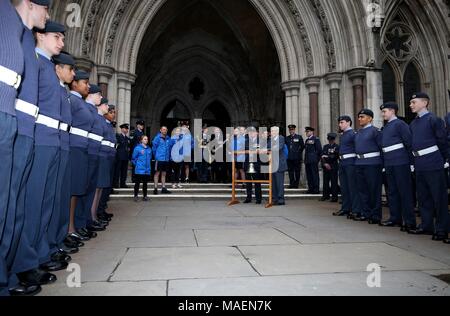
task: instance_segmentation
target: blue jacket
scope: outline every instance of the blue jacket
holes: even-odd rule
[[[190,134],[184,135],[185,134],[181,134],[177,136],[176,135],[172,136],[171,141],[170,147],[171,149],[171,161],[178,163],[185,161],[185,157],[189,157],[193,148],[194,148],[194,143],[192,138]]]
[[[153,156],[156,161],[164,162],[168,162],[170,161],[171,151],[171,147],[172,141],[170,137],[168,136],[167,135],[164,139],[161,134],[160,132],[154,139],[152,143],[152,146]]]
[[[355,164],[358,166],[375,166],[383,164],[382,153],[382,135],[378,128],[373,126],[365,128],[359,130],[355,137],[355,148],[356,154],[361,155],[379,152],[380,156],[379,157],[363,159],[357,159]]]
[[[341,157],[347,155],[349,155],[356,154],[355,145],[355,139],[356,135],[355,130],[351,129],[349,130],[344,132],[341,137],[340,140],[340,148],[339,153]],[[356,158],[349,158],[345,159],[341,159],[340,166],[343,167],[350,166],[354,166],[356,161]]]
[[[389,152],[384,154],[384,163],[385,167],[392,167],[397,166],[408,165],[412,164],[412,154],[411,150],[412,136],[408,124],[407,124],[399,119],[397,119],[386,124],[382,132],[382,147],[385,148],[399,144],[403,144],[405,148]]]
[[[140,175],[151,175],[151,165],[152,153],[151,149],[147,145],[146,149],[142,144],[140,144],[135,147],[132,158],[132,162],[135,167],[135,174]]]
[[[449,157],[449,146],[447,140],[447,132],[445,128],[445,124],[443,120],[437,117],[433,113],[428,113],[422,117],[418,117],[411,123],[410,127],[412,134],[412,151],[419,151],[430,147],[437,146],[439,147],[439,151],[433,153],[422,157],[415,157],[415,165],[416,171],[432,171],[443,170],[445,162]]]

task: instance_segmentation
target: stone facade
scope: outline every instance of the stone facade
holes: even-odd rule
[[[433,111],[442,116],[450,110],[449,90],[450,5],[448,0],[353,0],[235,0],[235,9],[225,0],[116,0],[61,0],[53,1],[51,13],[55,20],[66,23],[75,14],[67,10],[69,4],[77,3],[81,11],[79,25],[70,28],[67,36],[66,49],[77,57],[79,67],[91,71],[91,80],[100,84],[112,103],[118,106],[120,123],[142,118],[150,122],[153,131],[157,129],[165,103],[170,103],[170,91],[180,99],[191,115],[201,117],[210,103],[221,102],[228,111],[231,124],[243,124],[257,119],[263,123],[310,125],[317,126],[322,137],[336,128],[335,118],[342,113],[353,115],[363,106],[377,110],[385,97],[393,97],[401,106],[401,115],[407,116],[407,94],[412,87],[427,91],[433,99]],[[198,40],[200,49],[196,51],[191,47],[181,47],[183,42],[166,43],[168,49],[179,47],[178,52],[172,52],[170,63],[177,59],[183,68],[162,67],[151,60],[165,60],[153,45],[159,42],[170,29],[176,34],[173,25],[189,11],[189,6],[211,5],[231,31],[199,32],[189,35]],[[204,95],[198,100],[189,100],[189,83],[196,77],[206,84]],[[243,52],[227,51],[226,46],[233,41],[241,46]],[[211,68],[204,73],[197,66],[208,62]],[[207,34],[223,36],[218,42],[208,39]],[[179,68],[189,70],[193,77],[181,72],[178,79]],[[265,31],[273,43],[266,43]],[[217,49],[221,39],[227,44]],[[211,75],[215,67],[220,76]],[[228,40],[228,34],[234,34],[235,39]],[[381,126],[381,118],[377,116],[377,124]]]

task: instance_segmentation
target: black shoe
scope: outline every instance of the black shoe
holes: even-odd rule
[[[110,219],[111,219],[115,216],[113,215],[115,214],[109,213],[105,211],[106,212],[102,213]]]
[[[341,210],[341,211],[333,213],[333,216],[340,217],[349,216],[350,214],[346,212]]]
[[[99,219],[97,221],[100,225],[105,227],[105,228],[109,226],[110,222],[108,221],[103,220]]]
[[[64,245],[65,246],[62,246],[59,250],[59,252],[69,255],[71,255],[75,254],[79,252],[79,248],[77,247],[68,247]]]
[[[46,285],[54,283],[57,281],[57,277],[54,275],[42,270],[38,269],[34,269],[29,271],[21,273],[18,273],[17,276],[20,282],[25,286],[29,286],[36,285],[34,286]]]
[[[323,197],[318,201],[323,202],[330,200],[330,198],[328,197]]]
[[[64,262],[68,263],[72,261],[72,258],[64,252],[57,252],[51,256],[51,260],[54,262],[60,262],[64,263]]]
[[[450,244],[450,239],[445,239],[443,242],[446,244]]]
[[[247,199],[242,203],[244,204],[248,204],[252,203],[252,200],[251,199]]]
[[[97,238],[97,236],[98,236],[96,232],[94,232],[90,231],[85,228],[82,229],[77,232],[83,234],[91,239]]]
[[[439,241],[443,242],[443,241],[447,240],[447,238],[448,236],[444,234],[435,234],[434,236],[433,234],[432,240],[435,241]]]
[[[380,225],[382,227],[400,227],[404,226],[402,224],[391,221],[384,221],[386,222],[381,222]]]
[[[381,224],[381,220],[375,219],[371,219],[367,222],[371,225],[379,225]]]
[[[134,202],[137,203],[139,202],[139,199],[136,195],[134,198]]]
[[[347,219],[350,220],[354,220],[356,216],[356,215],[351,213],[347,215]]]
[[[142,200],[143,202],[147,202],[150,201],[148,197],[144,197]]]
[[[161,193],[165,195],[166,195],[172,194],[172,191],[171,193],[168,189],[167,191],[167,188],[163,188]]]
[[[52,261],[51,262],[44,264],[40,265],[40,269],[47,272],[55,272],[59,271],[66,270],[68,266],[68,263],[66,262]]]
[[[278,202],[274,205],[279,206],[284,206],[287,204],[284,202]]]
[[[69,235],[69,237],[68,235],[64,241],[64,245],[69,248],[79,248],[84,247],[84,243],[80,241],[80,239],[74,237]],[[75,233],[74,234],[80,237],[82,237]]]
[[[256,205],[261,205],[262,203],[261,199],[260,201],[259,199],[257,202],[256,200]]]
[[[337,203],[340,201],[336,198],[333,198],[329,201],[332,203]]]
[[[409,226],[407,225],[403,225],[401,229],[402,232],[405,232],[409,234],[412,231],[417,229],[418,228],[414,225]]]
[[[89,232],[102,232],[106,230],[105,226],[102,225],[98,222],[94,222],[86,228]]]
[[[98,214],[98,219],[105,222],[109,222],[113,219],[112,218],[104,214],[100,214],[99,216]]]
[[[431,232],[425,230],[421,228],[415,228],[417,229],[413,229],[408,232],[409,234],[414,235],[426,235],[433,236],[434,234],[435,233]]]
[[[77,241],[84,242],[89,241],[90,239],[87,235],[83,234],[83,235],[78,232],[77,232],[67,235],[72,239]],[[78,247],[80,247],[79,245]]]
[[[158,191],[158,189],[154,189],[153,193],[154,192],[153,194],[155,195],[155,196],[159,194]]]
[[[369,220],[370,219],[366,217],[361,215],[356,215],[353,220],[359,222],[364,222]]]
[[[14,297],[14,296],[18,296],[27,297],[34,296],[40,293],[42,289],[40,285],[32,285],[28,286],[22,285],[17,285],[19,286],[9,289],[9,294]]]

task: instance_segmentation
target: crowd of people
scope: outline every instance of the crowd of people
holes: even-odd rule
[[[447,130],[444,121],[428,111],[430,100],[428,95],[419,93],[411,97],[411,108],[417,117],[410,126],[397,117],[398,105],[389,102],[380,107],[386,123],[382,131],[372,125],[374,114],[371,110],[362,110],[358,116],[360,129],[356,132],[350,115],[339,117],[340,145],[336,141],[339,135],[330,133],[324,149],[313,128],[306,128],[306,140],[296,134],[296,126],[291,125],[289,137],[281,137],[279,127],[260,132],[257,126],[237,128],[227,136],[220,129],[204,127],[199,137],[191,135],[188,123],[183,123],[171,133],[164,125],[152,140],[144,134],[145,122],[139,121],[131,139],[128,124],[120,125],[121,132],[116,135],[115,108],[104,96],[100,87],[90,82],[90,74],[76,69],[74,57],[64,50],[65,26],[48,20],[49,0],[0,0],[0,124],[3,134],[0,140],[0,175],[0,295],[28,296],[39,293],[43,285],[54,283],[57,278],[52,272],[66,269],[73,254],[107,228],[114,215],[109,213],[107,203],[113,188],[126,188],[131,159],[136,202],[142,183],[144,201],[148,201],[147,184],[154,180],[154,194],[171,194],[166,183],[171,180],[173,188],[180,188],[194,177],[200,182],[229,182],[232,172],[241,180],[260,180],[268,178],[267,161],[255,152],[268,149],[277,163],[272,172],[274,205],[285,205],[284,176],[289,170],[290,188],[297,188],[300,184],[301,166],[304,161],[308,182],[308,193],[320,194],[319,164],[324,171],[323,200],[338,201],[338,193],[342,192],[342,210],[333,215],[389,227],[398,226],[410,234],[433,236],[433,240],[449,243],[448,184],[446,170],[450,156]],[[262,203],[261,183],[246,183],[247,203]],[[382,189],[384,181],[390,208],[390,219],[382,221]],[[417,227],[415,209],[416,201],[420,210],[421,224]],[[236,160],[236,170],[232,170],[232,160]]]

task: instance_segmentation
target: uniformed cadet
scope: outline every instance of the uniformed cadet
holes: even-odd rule
[[[115,121],[116,113],[116,109],[114,105],[109,105],[109,109],[107,114],[105,114],[105,118],[108,126],[109,127],[108,134],[104,141],[109,141],[111,144],[108,155],[107,160],[109,165],[110,177],[110,182],[107,188],[103,189],[102,194],[97,212],[98,218],[103,221],[111,221],[114,215],[107,212],[106,211],[108,208],[107,202],[109,201],[109,197],[112,191],[114,174],[115,173],[116,145],[117,140],[116,136],[115,127],[112,125]]]
[[[261,180],[261,163],[259,155],[255,153],[246,153],[245,158],[244,169],[246,173],[246,181],[257,181]],[[248,133],[246,137],[245,146],[245,151],[254,152],[260,150],[260,140],[258,137],[258,133],[255,127],[250,127],[247,129]],[[256,204],[262,204],[262,188],[261,183],[254,183],[255,192]],[[244,204],[252,203],[253,187],[253,183],[246,183],[247,198],[244,202]]]
[[[339,186],[338,181],[339,159],[339,146],[336,142],[337,134],[331,133],[326,136],[330,144],[325,145],[322,152],[322,158],[323,176],[323,196],[321,201],[326,201],[330,200],[331,195],[331,202],[338,203]]]
[[[270,149],[272,152],[272,160],[276,159],[276,170],[273,170],[273,176],[272,174],[273,183],[272,187],[273,199],[273,205],[278,206],[285,206],[285,174],[288,170],[288,166],[286,157],[288,153],[288,149],[285,142],[285,138],[280,135],[280,131],[279,127],[272,127],[271,132],[270,145]]]
[[[444,122],[433,114],[429,112],[430,97],[425,93],[417,93],[411,97],[411,102],[410,106],[412,110],[418,116],[410,125],[412,136],[412,146],[416,176],[418,199],[419,207],[422,219],[422,223],[417,230],[410,231],[411,234],[424,235],[433,235],[433,240],[440,241],[445,241],[448,237],[448,206],[447,187],[445,171],[445,165],[449,158],[449,146],[447,142],[447,135]]]
[[[47,233],[51,259],[54,261],[64,261],[69,262],[71,259],[69,255],[79,252],[77,247],[69,248],[63,244],[68,232],[70,213],[70,200],[71,194],[69,185],[71,180],[69,161],[70,157],[70,127],[72,123],[72,113],[69,95],[66,85],[71,83],[75,75],[74,69],[75,65],[75,61],[73,57],[65,53],[63,53],[53,58],[55,65],[56,73],[60,81],[61,118],[60,131],[61,150],[60,155],[60,162],[57,183],[57,191],[53,208],[53,212]]]
[[[355,216],[360,218],[361,210],[359,200],[359,196],[357,188],[356,173],[356,159],[355,140],[356,134],[352,127],[352,119],[348,116],[341,116],[338,120],[340,130],[342,134],[340,140],[340,164],[339,173],[342,195],[342,209],[332,215],[337,216],[347,216],[348,219],[354,219]]]
[[[382,132],[382,143],[385,173],[386,174],[389,205],[390,211],[390,218],[381,225],[385,227],[402,227],[407,231],[416,229],[416,220],[414,210],[413,188],[411,170],[412,161],[411,148],[412,136],[408,125],[396,117],[400,106],[389,101],[381,106],[383,118],[387,123]]]
[[[105,227],[97,225],[94,221],[93,222],[91,209],[97,187],[97,183],[99,171],[99,155],[103,138],[103,126],[104,120],[103,115],[99,115],[98,110],[98,106],[100,105],[102,98],[100,86],[95,85],[90,85],[88,97],[86,99],[86,104],[93,118],[93,123],[89,131],[88,138],[88,183],[85,195],[81,197],[77,205],[75,216],[75,227],[78,233],[82,236],[89,239],[96,238],[98,231],[103,231]]]
[[[126,184],[129,164],[130,147],[131,141],[128,136],[129,130],[129,124],[122,124],[120,127],[121,133],[117,135],[117,148],[116,165],[116,169],[114,179],[114,188],[127,188]]]
[[[358,117],[361,128],[356,135],[355,140],[355,150],[357,155],[356,166],[356,172],[357,184],[361,206],[361,215],[354,218],[357,221],[367,221],[371,224],[380,224],[382,217],[382,179],[383,163],[381,149],[381,131],[372,125],[374,114],[372,110],[364,109],[359,112]]]
[[[42,285],[56,282],[56,276],[47,272],[61,270],[67,268],[67,262],[61,261],[50,261],[47,230],[52,214],[57,187],[58,170],[60,158],[60,135],[59,131],[61,118],[60,102],[61,104],[60,82],[56,74],[54,65],[50,58],[60,54],[64,46],[64,40],[65,26],[51,21],[47,21],[45,29],[36,32],[37,43],[36,52],[38,56],[39,68],[39,95],[38,99],[39,115],[36,120],[35,135],[35,151],[32,168],[26,189],[25,212],[25,219],[23,231],[15,260],[14,268],[21,282],[28,285]]]
[[[88,184],[88,171],[89,159],[88,154],[89,134],[95,120],[89,108],[93,106],[84,102],[89,94],[89,74],[82,71],[76,71],[74,80],[70,85],[70,98],[72,113],[72,126],[70,134],[70,154],[71,182],[71,198],[70,219],[69,232],[64,244],[70,247],[81,247],[85,245],[82,243],[90,238],[82,236],[76,229],[75,224],[75,212],[80,198],[86,195]]]
[[[1,244],[0,257],[6,258],[8,272],[13,270],[13,264],[24,222],[25,202],[25,189],[31,168],[33,158],[35,118],[38,113],[37,103],[39,66],[35,50],[35,39],[32,31],[33,27],[44,28],[48,17],[48,10],[49,0],[46,1],[32,1],[28,4],[24,1],[15,2],[15,8],[21,19],[24,27],[22,42],[25,66],[23,75],[16,102],[16,113],[18,129],[18,133],[14,143],[14,159],[12,169],[6,222],[2,235],[0,228]],[[12,296],[35,295],[40,291],[40,286],[26,286],[20,285],[14,273],[10,273],[9,284],[9,291]]]
[[[104,221],[99,218],[97,212],[99,203],[103,189],[109,188],[112,182],[110,174],[110,165],[108,160],[108,156],[113,145],[108,138],[110,131],[110,125],[103,116],[109,112],[109,100],[103,97],[98,108],[98,119],[97,124],[102,126],[102,133],[100,134],[103,138],[99,152],[99,159],[98,174],[96,182],[96,189],[93,198],[89,197],[88,201],[88,205],[91,205],[91,222],[90,229],[96,231],[104,231],[108,225],[109,221]]]
[[[308,185],[308,194],[320,194],[320,185],[319,164],[321,157],[322,151],[322,147],[320,139],[314,135],[315,129],[311,127],[306,127],[305,130],[306,136],[307,138],[305,142],[305,162],[306,170]]]
[[[24,67],[24,58],[21,40],[24,29],[22,22],[9,0],[0,0],[0,45],[1,49],[0,60],[0,126],[2,126],[2,137],[0,137],[0,156],[2,160],[0,166],[0,173],[2,176],[2,181],[0,181],[0,236],[2,236],[5,225],[6,215],[10,189],[11,185],[11,171],[13,167],[13,155],[14,141],[17,131],[17,123],[15,105],[17,90],[20,85]],[[8,286],[8,274],[4,254],[0,252],[0,296],[4,296],[9,295]],[[23,290],[32,292],[41,290],[37,287]],[[5,247],[9,247],[10,241],[5,241]],[[2,247],[4,246],[4,242],[2,238]]]
[[[288,154],[287,160],[289,172],[290,184],[289,188],[299,188],[300,183],[301,167],[303,162],[303,158],[302,158],[305,147],[305,144],[302,136],[296,134],[297,127],[294,125],[288,125],[290,135],[286,139],[286,144],[288,148],[289,153]]]

